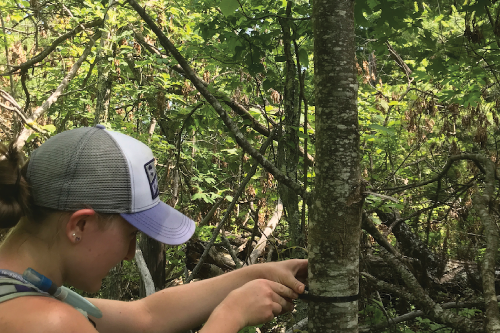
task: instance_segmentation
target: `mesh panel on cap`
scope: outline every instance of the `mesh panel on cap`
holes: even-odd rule
[[[36,205],[62,210],[75,210],[90,207],[101,213],[123,213],[130,212],[131,202],[130,178],[127,163],[116,143],[104,130],[96,128],[81,128],[61,133],[50,139],[34,152],[30,160],[28,171],[28,179],[31,184]]]

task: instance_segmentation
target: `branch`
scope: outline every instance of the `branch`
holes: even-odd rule
[[[454,155],[449,158],[446,164],[440,173],[431,179],[420,183],[396,187],[379,189],[382,191],[391,191],[394,193],[403,191],[409,189],[424,186],[429,184],[440,180],[448,171],[454,162],[462,160],[472,160],[480,170],[483,173],[487,173],[483,167],[480,162],[481,158],[481,155],[473,154],[462,154],[460,155]]]
[[[208,213],[203,219],[202,221],[198,223],[198,227],[201,227],[207,225],[210,220],[213,216],[220,205],[225,199],[223,198],[219,198],[219,200],[213,205],[211,209]]]
[[[410,76],[412,72],[396,51],[391,46],[387,40],[386,45],[391,56],[395,61],[399,67],[403,70],[410,84],[412,80],[411,80]]]
[[[398,251],[394,248],[386,238],[382,235],[373,222],[370,216],[367,215],[365,211],[362,214],[362,228],[370,234],[374,238],[376,242],[387,250],[387,251],[400,258],[401,256]]]
[[[412,320],[418,317],[426,317],[424,311],[418,310],[390,319],[390,322],[386,321],[369,327],[364,326],[360,327],[359,332],[369,332],[373,330],[376,331],[386,328],[391,325],[396,324],[407,321]],[[449,302],[441,305],[442,309],[465,308],[479,308],[484,307],[484,302]],[[497,303],[500,299],[500,294],[497,298]]]
[[[56,47],[67,39],[75,35],[80,32],[85,28],[89,28],[98,26],[102,24],[102,20],[99,19],[94,21],[87,24],[81,24],[76,27],[72,30],[61,36],[56,39],[52,44],[37,55],[32,58],[24,63],[16,66],[11,67],[15,68],[10,71],[0,74],[0,76],[5,76],[10,75],[15,72],[19,70],[27,70],[33,66],[37,63],[41,61],[51,53]]]
[[[76,74],[83,62],[90,53],[95,42],[100,36],[102,32],[98,31],[90,40],[87,46],[78,60],[77,60],[68,73],[63,79],[60,84],[54,92],[43,102],[41,106],[36,109],[31,116],[27,119],[26,123],[29,125],[36,123],[36,120],[50,108],[50,106],[56,102],[58,98],[67,87]],[[31,129],[23,128],[21,132],[15,142],[15,146],[19,148],[23,146],[31,133]]]
[[[20,118],[24,124],[28,126],[32,129],[41,134],[47,137],[48,137],[48,132],[38,127],[36,123],[30,122],[28,118],[21,108],[11,95],[10,95],[5,91],[0,89],[0,97],[8,101],[10,104],[15,105],[12,107],[8,106],[2,103],[0,103],[0,107],[4,108],[10,111],[14,111]]]
[[[144,9],[134,0],[128,0],[129,4],[134,8],[158,38],[162,46],[169,51],[183,69],[187,78],[189,79],[200,93],[212,106],[226,126],[235,137],[236,142],[250,155],[255,158],[258,162],[280,182],[290,188],[306,200],[310,199],[310,194],[305,191],[300,185],[285,175],[268,160],[256,149],[247,141],[235,122],[231,119],[218,100],[207,88],[203,82],[193,70],[187,61],[179,52],[169,39],[164,35],[162,31],[154,22]]]
[[[368,196],[369,195],[375,196],[385,200],[389,200],[397,203],[399,200],[393,197],[376,193],[375,192],[365,191],[363,194]]]

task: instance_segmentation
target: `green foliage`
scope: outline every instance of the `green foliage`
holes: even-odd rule
[[[263,326],[264,325],[256,325],[258,326],[254,326],[246,327],[239,331],[238,333],[257,333],[256,328],[259,328]]]

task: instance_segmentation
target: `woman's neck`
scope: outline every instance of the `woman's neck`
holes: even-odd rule
[[[0,245],[0,269],[6,269],[21,274],[29,267],[46,276],[58,285],[62,285],[64,278],[64,274],[62,269],[62,260],[59,252],[57,248],[57,242],[50,244],[41,237],[25,232],[18,226],[14,231],[10,233],[4,241]]]

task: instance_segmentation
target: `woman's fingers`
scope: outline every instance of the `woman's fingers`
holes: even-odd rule
[[[292,299],[297,299],[298,295],[295,291],[288,287],[280,283],[269,281],[272,289],[275,292],[280,296]]]
[[[274,292],[272,296],[272,301],[280,305],[280,310],[279,314],[286,312],[291,312],[294,307],[292,300],[298,298],[298,295],[294,291],[287,287],[275,282],[269,281],[271,282],[271,286]]]

